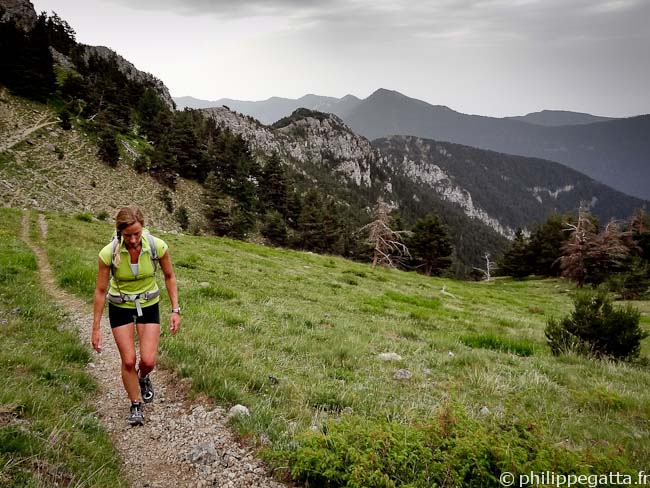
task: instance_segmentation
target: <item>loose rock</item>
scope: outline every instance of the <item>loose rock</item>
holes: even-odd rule
[[[409,370],[405,369],[400,369],[394,373],[393,378],[397,380],[409,380],[412,378],[412,374]]]
[[[401,361],[402,357],[398,354],[394,352],[388,352],[386,353],[380,353],[378,356],[379,359],[383,361]]]
[[[250,416],[250,412],[248,408],[240,404],[236,404],[238,405],[233,406],[229,411],[228,417],[234,417],[240,415]]]

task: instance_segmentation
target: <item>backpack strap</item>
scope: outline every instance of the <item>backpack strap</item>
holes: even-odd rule
[[[154,236],[147,232],[146,236],[149,244],[150,250],[150,256],[154,272],[155,273],[157,269],[158,261],[159,263],[159,258],[157,254],[157,249],[155,241]]]
[[[115,272],[116,270],[114,262],[114,257],[116,248],[119,244],[119,240],[117,236],[114,236],[111,242],[111,266],[110,264],[111,276],[113,277],[115,276]]]

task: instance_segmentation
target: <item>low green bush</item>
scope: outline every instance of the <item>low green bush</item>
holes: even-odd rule
[[[503,424],[489,427],[477,420],[470,419],[459,409],[443,407],[437,416],[425,424],[415,426],[347,414],[324,423],[320,430],[304,432],[298,436],[296,449],[282,454],[265,451],[266,458],[272,465],[289,458],[289,473],[292,478],[309,486],[369,488],[452,486],[475,487],[501,487],[499,480],[502,473],[509,472],[516,476],[534,472],[544,472],[552,465],[555,473],[586,474],[595,472],[624,471],[624,461],[615,453],[600,453],[564,448],[548,441],[531,423],[509,420]]]
[[[623,307],[614,307],[608,295],[602,289],[595,292],[582,292],[575,296],[574,303],[575,309],[570,315],[558,320],[553,318],[548,321],[545,331],[546,338],[553,354],[558,355],[570,351],[585,355],[593,355],[599,357],[609,357],[621,360],[633,360],[639,356],[641,342],[648,334],[642,330],[639,324],[640,320],[640,312],[630,305]]]
[[[85,222],[91,222],[93,221],[93,217],[91,213],[89,212],[80,212],[75,215],[75,219]]]
[[[480,348],[515,354],[521,356],[530,356],[534,354],[534,345],[531,341],[510,339],[490,333],[479,335],[472,335],[461,338],[461,341],[466,345],[473,348]]]

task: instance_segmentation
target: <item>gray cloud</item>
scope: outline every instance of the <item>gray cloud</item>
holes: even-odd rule
[[[437,0],[433,1],[377,0],[335,0],[327,2],[316,0],[244,0],[236,2],[224,0],[110,0],[127,7],[145,10],[167,11],[188,16],[212,15],[225,19],[267,16],[287,18],[293,28],[327,32],[347,32],[356,39],[375,33],[390,37],[403,36],[447,42],[480,42],[495,43],[527,40],[535,42],[575,42],[622,37],[648,40],[650,33],[646,23],[650,16],[650,2],[643,0]]]
[[[301,15],[324,8],[322,2],[315,0],[246,0],[235,2],[227,0],[140,0],[136,2],[125,0],[110,0],[113,2],[130,8],[142,10],[167,11],[186,16],[213,15],[226,19],[231,18],[243,18],[263,16],[288,16]],[[330,4],[329,8],[336,8],[338,1]]]

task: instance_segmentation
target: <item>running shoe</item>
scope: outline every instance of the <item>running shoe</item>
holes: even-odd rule
[[[144,425],[144,418],[142,410],[142,406],[140,402],[132,402],[130,409],[130,413],[128,419],[129,424],[132,426],[140,425]]]
[[[148,375],[143,378],[141,378],[138,376],[141,393],[142,398],[145,403],[151,403],[154,399],[154,391],[150,377]]]

